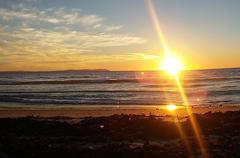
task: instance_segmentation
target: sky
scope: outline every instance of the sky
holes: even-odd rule
[[[0,0],[0,71],[16,71],[20,70],[31,71],[82,69],[136,70],[155,70],[159,69],[160,62],[163,57],[163,49],[154,26],[145,0],[46,0]],[[203,69],[236,67],[240,67],[240,28],[240,0],[153,0],[160,25],[167,44],[171,51],[183,60],[188,69]]]

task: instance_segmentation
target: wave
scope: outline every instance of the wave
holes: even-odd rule
[[[6,91],[1,91],[0,94],[14,94],[31,93],[44,93],[42,94],[47,93],[151,93],[168,92],[173,92],[171,91],[155,90],[85,90],[81,91],[16,91],[12,92]]]
[[[175,85],[171,84],[167,84],[161,85],[157,84],[154,84],[150,85],[145,85],[142,87],[151,88],[155,88],[170,87],[175,87]],[[184,88],[190,88],[199,87],[206,86],[206,84],[196,84],[186,85],[185,83]]]
[[[30,98],[26,98],[8,97],[3,97],[5,98],[0,97],[0,102],[18,103],[33,104],[51,104],[60,105],[64,104],[75,105],[159,105],[160,103],[164,104],[165,103],[161,100],[150,100],[152,101],[146,100],[126,100],[108,99],[84,99],[80,100],[54,99],[50,99],[44,98],[46,99]]]
[[[103,91],[99,90],[97,91],[50,91],[46,92],[42,91],[43,92],[0,92],[0,102],[14,102],[18,103],[41,104],[77,104],[82,105],[80,104],[90,105],[94,104],[95,105],[127,105],[152,105],[162,103],[166,100],[164,93],[170,93],[169,97],[174,98],[175,102],[179,100],[179,96],[178,92],[161,91],[131,90],[129,91],[123,90]],[[228,90],[226,91],[220,90],[216,91],[211,91],[207,92],[206,97],[207,100],[204,102],[209,102],[213,101],[221,96],[221,101],[223,97],[226,99],[231,97],[231,102],[238,102],[239,104],[239,99],[236,98],[240,95],[240,90]],[[189,99],[198,97],[199,93],[195,92],[187,92],[186,94]]]
[[[221,90],[217,91],[211,91],[210,90],[209,95],[219,96],[220,95],[240,95],[240,90]]]
[[[240,80],[240,77],[214,77],[212,78],[205,78],[191,79],[185,79],[185,81],[199,82],[204,81],[202,82],[207,81],[215,81],[213,82],[218,81],[231,81]]]
[[[135,83],[140,81],[136,79],[100,79],[98,80],[51,80],[43,81],[45,80],[39,81],[28,81],[12,82],[0,82],[0,85],[30,85],[47,84],[92,84],[97,83],[95,84],[115,83]]]
[[[57,90],[51,91],[0,91],[0,96],[6,94],[6,95],[11,94],[20,94],[18,95],[25,94],[41,94],[58,93],[56,94],[64,93],[62,94],[69,93],[124,93],[145,93],[179,93],[176,91],[156,90],[133,90],[129,89],[131,90],[74,90],[56,91]],[[207,90],[205,91],[209,94],[207,95],[233,95],[231,94],[237,95],[235,94],[239,95],[240,94],[240,90],[228,89],[230,90]],[[186,93],[189,95],[195,95],[195,93],[197,94],[199,93],[195,90],[190,90]],[[198,86],[200,86],[199,84]],[[235,87],[234,85],[233,87]]]
[[[104,79],[86,80],[82,79],[80,80],[47,80],[29,81],[15,81],[11,82],[5,81],[0,81],[0,85],[31,85],[48,84],[105,84],[124,83],[160,83],[166,80],[156,79]],[[219,78],[215,78],[197,79],[181,79],[185,82],[198,82],[215,81],[213,82],[220,81],[225,81],[240,80],[240,77],[217,77]]]

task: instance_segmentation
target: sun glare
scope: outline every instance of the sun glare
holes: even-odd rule
[[[173,56],[167,56],[167,58],[166,56],[162,62],[160,69],[165,71],[172,75],[176,76],[180,71],[184,70],[185,67],[184,66],[182,62],[177,58]]]
[[[186,107],[189,106],[188,100],[186,95],[185,94],[183,87],[181,83],[178,75],[181,70],[185,70],[185,66],[183,64],[177,57],[173,56],[172,55],[171,51],[169,51],[167,44],[163,35],[156,11],[155,7],[152,0],[146,0],[146,2],[147,6],[158,36],[160,43],[163,48],[163,51],[165,55],[165,57],[162,61],[160,66],[160,70],[166,71],[176,79],[177,86],[181,95],[181,96],[183,103]],[[195,135],[196,135],[198,146],[199,144],[201,155],[202,153],[202,157],[209,157],[207,151],[207,147],[206,149],[205,143],[201,136],[202,136],[201,130],[199,126],[197,121],[191,114],[191,109],[187,108],[187,112]],[[188,150],[190,154],[191,152],[191,147],[185,134],[182,129],[181,124],[177,124],[180,134],[182,138],[188,147]],[[167,110],[172,111],[174,112],[177,108],[177,106],[175,105],[167,105],[166,108]]]
[[[176,105],[170,104],[172,105],[167,105],[167,109],[170,111],[172,111],[176,110],[177,106],[176,108]]]

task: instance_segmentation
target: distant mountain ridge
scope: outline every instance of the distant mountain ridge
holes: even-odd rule
[[[0,71],[0,73],[47,73],[62,72],[108,72],[111,70],[105,69],[81,69],[77,70],[63,70],[47,71]]]
[[[74,70],[68,69],[70,70],[61,70],[45,71],[26,71],[22,70],[16,71],[0,71],[0,73],[49,73],[66,72],[122,72],[120,71],[127,72],[140,72],[157,71],[162,71],[160,70],[117,70],[119,71],[104,69],[84,69]],[[186,71],[202,71],[217,70],[234,69],[240,69],[240,67],[230,67],[228,68],[217,68],[205,69],[201,69],[185,70]]]

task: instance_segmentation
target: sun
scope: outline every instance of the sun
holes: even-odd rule
[[[171,56],[169,55],[164,58],[160,67],[160,69],[167,72],[172,75],[176,76],[179,72],[185,69],[185,67],[181,61],[181,60],[174,56]]]

